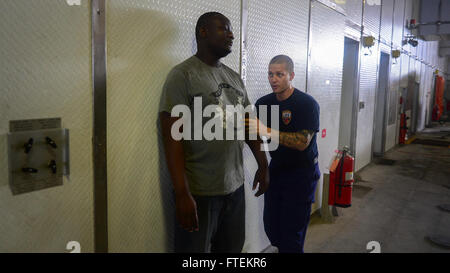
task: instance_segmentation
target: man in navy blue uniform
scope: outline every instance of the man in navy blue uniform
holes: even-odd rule
[[[267,105],[267,124],[264,124],[257,119],[248,119],[249,132],[270,138],[275,132],[279,134],[278,140],[279,144],[278,148],[270,153],[272,159],[269,166],[270,182],[269,188],[265,194],[264,217],[264,227],[271,244],[277,247],[280,253],[287,252],[302,253],[306,232],[310,217],[311,209],[311,204],[315,201],[314,198],[317,181],[321,176],[318,164],[318,152],[316,140],[316,134],[319,130],[319,105],[312,96],[300,91],[292,86],[292,81],[295,75],[293,62],[288,56],[278,55],[273,58],[269,65],[268,77],[273,93],[260,98],[256,103],[257,111],[260,105]],[[274,104],[279,106],[279,128],[271,128],[271,108]]]

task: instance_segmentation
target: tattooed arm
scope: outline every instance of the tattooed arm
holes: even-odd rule
[[[284,145],[284,146],[302,151],[306,149],[309,145],[315,133],[314,131],[306,130],[302,130],[299,132],[281,132],[274,129],[265,127],[258,119],[246,119],[246,125],[248,126],[250,134],[257,134],[260,136],[265,136],[272,139],[272,141],[277,140],[277,138],[271,138],[271,135],[278,134],[278,139],[279,144]]]
[[[302,151],[306,149],[309,145],[314,135],[313,131],[306,130],[302,130],[299,132],[279,132],[279,144],[295,149]],[[272,129],[270,134],[274,133]]]

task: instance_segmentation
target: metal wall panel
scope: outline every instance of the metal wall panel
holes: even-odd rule
[[[344,1],[340,0],[334,0],[334,2],[344,10],[346,14],[346,19],[349,20],[354,23],[361,26],[362,15],[362,11],[363,1],[359,0],[348,0]]]
[[[110,252],[165,252],[173,250],[174,207],[172,195],[172,185],[166,166],[158,122],[158,107],[163,83],[170,68],[196,53],[195,36],[195,24],[200,15],[208,11],[219,11],[230,19],[235,38],[231,54],[222,61],[238,72],[240,63],[240,0],[229,1],[213,0],[208,1],[190,0],[153,1],[149,0],[120,0],[107,2],[108,74],[108,188],[109,244]]]
[[[412,77],[413,81],[416,81],[416,69],[417,69],[416,65],[416,61],[414,57],[415,56],[410,56],[409,61],[409,76]]]
[[[425,89],[426,87],[425,94],[425,99],[426,109],[425,120],[425,124],[426,126],[430,117],[431,112],[430,105],[432,97],[432,92],[434,89],[434,85],[433,76],[434,78],[433,70],[432,68],[427,66],[426,71],[426,82]]]
[[[426,52],[427,57],[427,61],[429,64],[433,64],[433,57],[432,59],[433,53],[433,46],[432,42],[427,42],[427,54]]]
[[[427,43],[429,43],[430,50],[430,54],[429,59],[430,57],[430,63],[433,65],[437,64],[436,63],[436,53],[434,53],[436,49],[437,45],[437,42],[433,41]]]
[[[247,28],[248,46],[248,54],[247,77],[246,82],[247,90],[251,102],[255,103],[257,99],[272,92],[267,76],[268,65],[271,59],[276,55],[283,54],[290,56],[293,60],[295,69],[295,77],[292,85],[305,92],[306,76],[309,6],[309,0],[278,0],[274,1],[248,0],[248,24]],[[247,214],[247,229],[253,231],[246,236],[253,238],[254,245],[247,244],[244,248],[251,252],[258,251],[268,246],[269,242],[264,232],[262,218],[263,198],[256,198],[250,194],[246,203],[252,207],[252,213]],[[251,151],[246,147],[244,151],[246,179],[251,182],[257,166]]]
[[[380,37],[381,40],[389,45],[390,45],[392,38],[392,31],[393,25],[392,27],[394,0],[382,0],[381,20]]]
[[[393,63],[391,66],[390,81],[390,92],[393,92],[398,93],[400,86],[401,60],[399,57],[396,61],[396,63]]]
[[[407,88],[408,84],[408,78],[410,71],[410,57],[406,54],[402,54],[401,76],[401,80],[400,85],[401,88]],[[403,38],[410,34],[410,30],[406,28],[405,22],[410,20],[412,17],[412,1],[408,0],[405,0],[404,10],[404,14],[402,24],[403,34]],[[402,50],[409,52],[411,47],[409,44],[404,44],[406,45],[402,45]]]
[[[446,57],[439,57],[438,60],[438,68],[440,72],[441,70],[441,72],[446,70]]]
[[[355,170],[357,171],[370,162],[372,157],[372,144],[374,120],[375,100],[375,94],[377,86],[377,72],[379,60],[379,44],[377,44],[371,48],[372,53],[368,55],[361,54],[359,101],[364,103],[364,108],[360,110],[358,114],[356,146],[355,165]],[[364,4],[363,21],[364,31],[364,35],[371,35],[377,38],[379,37],[380,31],[381,1],[365,1]]]
[[[420,83],[421,77],[421,64],[420,60],[416,60],[415,63],[416,79],[415,77],[416,82]]]
[[[409,30],[406,26],[406,22],[409,22],[413,17],[413,1],[411,0],[405,0],[404,14],[404,18],[402,22],[403,26],[403,37],[405,37],[409,35],[411,35],[411,30]],[[403,49],[409,52],[410,52],[412,47],[408,44],[404,44],[406,45],[403,45]]]
[[[394,61],[396,63],[391,66],[390,81],[389,104],[389,109],[388,124],[386,138],[386,145],[385,147],[386,151],[394,147],[397,141],[398,128],[399,122],[399,117],[398,113],[399,109],[399,98],[401,94],[402,64],[402,60],[405,58],[403,53],[401,56]],[[405,0],[394,0],[393,6],[392,37],[392,49],[396,49],[401,50],[403,35],[403,21]]]
[[[434,46],[434,42],[427,42],[428,48],[428,52],[427,56],[428,58],[428,62],[431,64],[433,64],[434,60],[433,58],[434,54],[433,55]]]
[[[434,65],[434,60],[435,62],[433,51],[435,46],[434,42],[430,41],[432,42],[428,42],[429,48],[429,60],[430,64]]]
[[[419,95],[418,104],[417,128],[417,131],[422,131],[425,127],[426,104],[426,84],[427,86],[426,77],[426,68],[425,64],[421,64],[420,83]]]
[[[373,124],[374,118],[375,96],[377,85],[377,67],[379,60],[379,50],[377,44],[372,49],[372,55],[361,55],[360,82],[359,101],[364,103],[364,108],[359,111],[358,115],[356,147],[355,164],[355,169],[356,171],[366,165],[371,161],[372,153],[372,146]]]
[[[440,58],[438,54],[437,53],[433,55],[434,57],[434,59],[433,64],[437,66],[438,66],[439,62],[439,58]],[[435,50],[438,50],[439,48],[439,41],[435,41],[433,42]],[[434,50],[433,52],[435,52]]]
[[[404,19],[403,21],[404,14],[404,10],[405,0],[395,0],[393,20],[394,20],[393,29],[393,34],[392,41],[394,45],[394,47],[401,47],[401,43],[403,38],[403,31]]]
[[[370,35],[371,35],[378,39],[378,36],[380,32],[380,22],[381,8],[381,4],[380,6],[381,1],[365,1],[364,11],[363,15],[363,19],[364,33]]]
[[[423,92],[421,102],[422,106],[420,107],[424,108],[423,111],[424,112],[422,117],[421,117],[423,125],[424,128],[426,124],[427,112],[427,104],[430,88],[430,81],[429,77],[430,67],[429,69],[428,65],[424,65],[423,72]]]
[[[412,124],[410,128],[411,133],[412,132],[416,132],[418,123],[417,123],[419,115],[420,115],[418,105],[419,107],[420,90],[420,86],[421,74],[420,76],[421,62],[416,59],[418,57],[414,57],[413,62],[415,71],[415,75],[414,80],[417,85],[414,89],[410,89],[413,91],[410,97],[409,95],[408,98],[411,97],[411,107],[412,112],[411,116],[411,120],[410,120]]]
[[[252,102],[256,102],[256,99],[263,95],[270,93],[271,89],[267,77],[267,70],[269,62],[272,57],[281,54],[285,54],[293,58],[296,75],[293,82],[294,86],[304,91],[306,82],[307,45],[308,33],[308,19],[309,1],[305,0],[293,0],[285,1],[281,0],[273,1],[254,1],[250,0],[248,3],[248,47],[249,51],[248,62],[248,72],[247,83],[249,95]],[[277,12],[273,12],[276,8]]]
[[[396,125],[398,117],[399,96],[401,64],[401,60],[399,57],[396,61],[396,63],[391,65],[390,76],[390,84],[389,95],[388,102],[389,100],[388,109],[388,124],[386,132],[386,140],[385,151],[387,151],[395,146],[396,140],[396,130],[397,126]]]
[[[311,41],[310,64],[310,71],[308,71],[308,93],[316,99],[320,105],[321,110],[320,117],[320,130],[326,129],[326,138],[321,138],[321,132],[318,133],[317,138],[319,153],[319,163],[322,173],[327,172],[331,158],[338,146],[340,114],[340,102],[342,83],[342,77],[344,46],[345,17],[331,9],[317,2],[312,2],[311,15]],[[316,192],[316,200],[315,207],[320,206],[322,198],[322,177]]]
[[[421,62],[423,60],[424,52],[425,43],[427,42],[420,40],[419,39],[418,47],[417,56]]]
[[[82,1],[81,6],[69,6],[66,1],[46,0],[29,1],[25,0],[0,1],[1,14],[0,19],[0,62],[0,107],[1,111],[0,136],[0,216],[0,252],[67,252],[66,246],[69,241],[79,241],[82,252],[93,252],[93,224],[92,129],[91,44],[90,5],[88,1]],[[8,185],[7,158],[5,138],[10,120],[47,118],[62,117],[62,127],[70,129],[70,178],[65,178],[63,186],[56,187],[21,195],[13,196]]]
[[[428,45],[426,41],[424,41],[421,48],[421,58],[420,58],[422,63],[426,64],[428,62],[426,61],[427,55]]]
[[[409,65],[409,56],[405,54],[402,54],[401,57],[401,73],[400,88],[406,88],[408,84]]]
[[[410,56],[409,59],[409,64],[408,83],[408,92],[405,101],[406,109],[411,111],[412,110],[412,106],[414,90],[414,84],[416,77],[416,68],[415,61],[414,57]],[[412,116],[407,116],[411,118],[406,121],[409,123],[411,122]],[[408,125],[408,129],[412,127]]]

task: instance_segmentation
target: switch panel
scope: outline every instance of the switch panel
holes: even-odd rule
[[[8,135],[9,178],[11,190],[14,195],[35,191],[51,187],[63,185],[63,175],[69,175],[69,130],[60,128],[48,129],[39,129],[43,127],[30,126],[24,130],[12,130]],[[23,124],[27,121],[19,121]],[[31,121],[35,122],[37,120],[29,120]]]

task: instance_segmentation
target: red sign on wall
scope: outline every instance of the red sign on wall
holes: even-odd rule
[[[326,129],[323,129],[322,132],[322,138],[325,138],[326,136]]]

